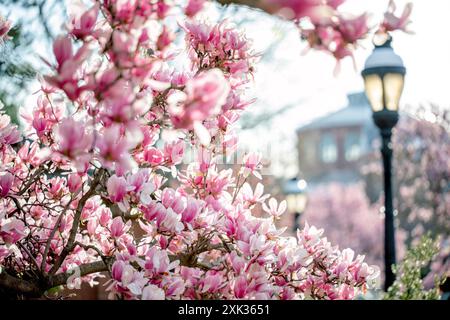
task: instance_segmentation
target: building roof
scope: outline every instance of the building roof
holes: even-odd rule
[[[341,109],[316,119],[309,123],[300,127],[295,131],[300,132],[314,129],[343,127],[357,125],[372,125],[372,121],[371,117],[372,113],[369,103],[364,92],[358,92],[356,93],[348,94],[348,105]]]

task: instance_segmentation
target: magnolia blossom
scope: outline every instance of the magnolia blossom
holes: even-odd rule
[[[7,244],[13,244],[17,242],[21,239],[26,235],[26,231],[25,226],[23,222],[13,217],[11,218],[7,218],[3,209],[0,213],[0,241]]]
[[[413,5],[410,3],[406,4],[401,15],[397,17],[394,13],[396,9],[395,1],[391,0],[389,2],[388,9],[384,15],[384,19],[381,25],[381,29],[386,32],[397,30],[401,30],[406,32],[410,32],[406,29],[411,22],[409,18],[411,14]]]
[[[164,300],[165,296],[165,294],[163,290],[155,285],[149,284],[143,289],[142,294],[142,300]]]
[[[202,10],[204,5],[206,1],[204,0],[189,0],[187,5],[185,9],[185,12],[186,16],[191,17],[195,16],[198,12]]]
[[[91,34],[94,28],[97,18],[99,9],[99,5],[95,5],[87,11],[80,11],[81,15],[78,17],[74,15],[72,18],[71,23],[69,27],[71,34],[78,38],[83,38]]]
[[[14,144],[18,142],[22,139],[18,130],[17,126],[12,124],[10,120],[10,117],[2,112],[3,105],[0,100],[0,150],[5,146]]]
[[[67,36],[59,36],[55,41],[53,45],[53,50],[57,64],[55,67],[56,71],[56,75],[52,76],[44,76],[45,80],[50,84],[63,90],[69,99],[76,100],[84,89],[79,83],[79,75],[77,72],[80,66],[90,53],[89,46],[86,42],[75,54],[73,52],[71,39]]]
[[[8,35],[7,35],[11,27],[11,22],[7,20],[3,17],[0,14],[0,41],[2,40],[6,40],[8,39]]]
[[[208,118],[213,115],[217,115],[222,105],[224,104],[230,89],[229,85],[220,70],[214,69],[202,73],[198,76],[190,80],[186,84],[185,90],[186,95],[181,107],[176,105],[172,107],[172,120],[176,128],[180,128],[193,129],[194,122],[200,122]]]
[[[275,198],[271,198],[269,201],[269,206],[267,206],[264,202],[263,206],[263,210],[270,214],[271,215],[275,218],[279,218],[286,210],[287,206],[287,204],[286,200],[284,200],[278,205],[277,201]]]
[[[84,124],[82,122],[76,121],[71,118],[65,118],[56,128],[56,136],[55,140],[57,145],[57,152],[68,158],[80,163],[88,161],[90,157],[88,151],[93,145],[93,134],[87,131]]]
[[[11,173],[7,172],[2,172],[4,173],[0,173],[0,197],[6,197],[10,191],[14,181],[14,177]]]

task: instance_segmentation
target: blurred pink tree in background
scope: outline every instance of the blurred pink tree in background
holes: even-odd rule
[[[345,246],[351,244],[356,248],[365,253],[367,260],[380,266],[383,266],[383,216],[380,212],[380,204],[371,204],[365,192],[364,183],[356,183],[348,185],[344,185],[339,183],[330,183],[313,190],[309,195],[307,206],[301,220],[315,225],[319,225],[323,227],[329,240],[341,246]],[[402,245],[404,235],[401,231],[397,233],[397,246],[401,257],[404,249]]]
[[[427,285],[432,287],[434,275],[448,275],[450,271],[449,260],[450,209],[450,112],[436,106],[431,106],[427,108],[423,107],[408,115],[403,116],[394,133],[395,202],[397,211],[397,248],[399,259],[403,256],[405,248],[417,243],[422,235],[429,233],[435,237],[440,237],[442,250],[431,267],[431,272],[427,278]],[[307,206],[301,220],[321,226],[326,230],[328,238],[334,243],[345,246],[351,243],[354,248],[366,253],[367,260],[382,266],[383,252],[383,219],[380,210],[382,206],[380,189],[382,169],[379,153],[375,152],[368,164],[363,165],[361,171],[367,182],[350,185],[335,183],[324,185],[310,192]],[[375,194],[379,195],[372,204],[367,194]]]
[[[398,212],[397,218],[400,227],[406,231],[406,241],[408,245],[425,233],[430,232],[434,235],[448,236],[450,231],[450,112],[436,106],[432,106],[428,108],[422,107],[408,115],[403,116],[395,131],[393,139],[395,183],[395,205]],[[375,153],[374,159],[362,168],[363,175],[372,181],[381,180],[381,166],[378,153]]]

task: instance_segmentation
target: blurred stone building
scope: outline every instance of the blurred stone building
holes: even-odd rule
[[[365,182],[367,195],[372,202],[378,199],[382,185],[379,176],[362,175],[362,167],[375,158],[379,133],[372,119],[372,110],[364,92],[349,93],[347,105],[336,111],[316,119],[309,123],[296,129],[299,172],[298,176],[283,183],[285,196],[293,198],[291,205],[281,224],[287,227],[292,232],[297,228],[302,210],[300,206],[294,204],[300,202],[307,202],[307,194],[312,191],[318,186],[331,183],[351,184],[361,181]],[[301,180],[305,180],[307,187],[303,190],[294,190]],[[306,200],[302,200],[299,194],[303,194]]]
[[[361,179],[359,168],[374,151],[374,142],[378,137],[378,131],[373,123],[371,110],[368,100],[363,92],[348,94],[348,105],[337,111],[319,118],[297,129],[298,164],[301,177],[307,181],[309,187],[319,184],[331,182],[350,183]]]

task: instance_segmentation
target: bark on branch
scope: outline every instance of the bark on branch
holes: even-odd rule
[[[21,279],[14,277],[10,275],[3,271],[0,275],[0,289],[11,292],[15,292],[21,294],[29,296],[41,296],[41,291],[39,286],[34,283]]]
[[[108,265],[103,261],[98,261],[90,263],[81,265],[78,267],[79,275],[80,277],[88,275],[94,273],[108,271]],[[51,277],[49,283],[50,288],[53,287],[66,284],[69,278],[74,274],[75,270],[73,269],[66,272],[57,274]]]
[[[274,14],[277,10],[271,5],[265,1],[259,0],[216,0],[219,4],[226,5],[234,4],[238,5],[242,5],[262,10],[270,14]]]
[[[49,272],[51,275],[55,274],[62,264],[67,256],[74,248],[74,244],[76,235],[79,227],[79,223],[81,218],[82,211],[86,202],[90,198],[95,194],[97,186],[99,185],[105,171],[104,169],[100,169],[95,176],[91,184],[90,188],[82,197],[78,203],[74,217],[71,230],[70,232],[68,241],[66,245],[63,249],[60,256]]]
[[[103,261],[101,260],[90,263],[80,265],[77,270],[73,269],[66,272],[57,274],[49,277],[43,280],[36,279],[36,282],[33,282],[25,280],[12,276],[5,272],[0,273],[0,291],[10,292],[29,297],[38,297],[42,296],[44,292],[54,287],[62,285],[66,285],[70,277],[75,275],[80,277],[99,272],[108,271],[108,261]]]

